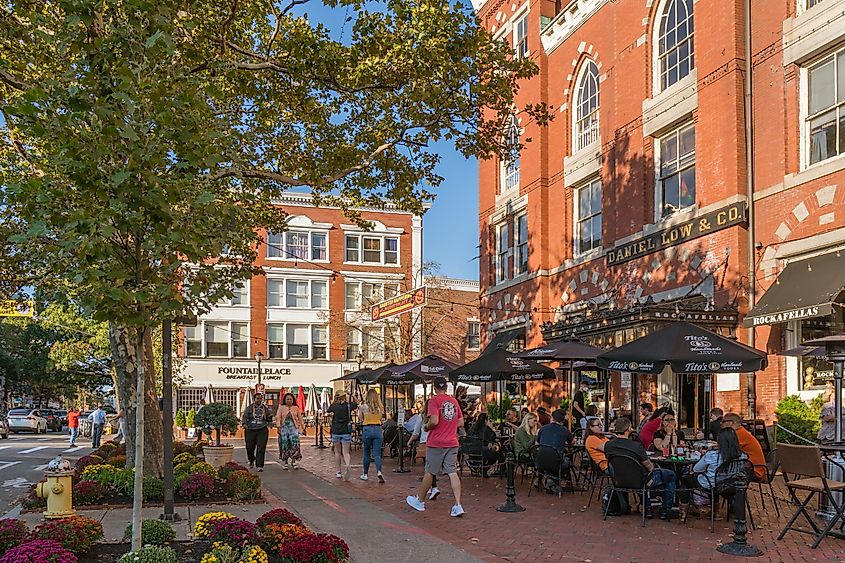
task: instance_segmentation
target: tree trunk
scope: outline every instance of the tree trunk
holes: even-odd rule
[[[126,467],[131,468],[136,465],[134,457],[135,429],[137,365],[139,354],[136,344],[137,330],[143,330],[144,352],[145,395],[144,416],[144,475],[163,476],[163,425],[156,392],[153,348],[150,328],[137,329],[110,324],[109,329],[109,337],[117,383],[116,390],[118,401],[124,412],[124,422],[127,460]]]

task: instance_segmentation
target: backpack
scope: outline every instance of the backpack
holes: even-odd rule
[[[613,486],[607,485],[602,493],[601,502],[602,511],[607,511],[608,516],[619,516],[629,514],[631,510],[628,501],[628,497],[627,493],[617,492],[613,496]],[[610,505],[608,509],[608,501]]]

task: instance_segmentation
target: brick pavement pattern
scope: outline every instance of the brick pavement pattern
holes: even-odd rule
[[[374,478],[366,482],[359,480],[362,465],[361,451],[353,451],[353,475],[349,483],[335,478],[334,458],[330,449],[312,448],[307,437],[303,443],[302,468],[335,485],[339,496],[353,495],[485,561],[617,561],[636,562],[659,561],[683,561],[690,563],[733,559],[716,551],[717,545],[730,541],[733,522],[717,521],[714,534],[709,532],[709,520],[690,517],[686,525],[677,520],[672,521],[648,520],[642,528],[639,514],[602,520],[599,502],[594,497],[590,509],[586,507],[589,493],[564,494],[561,498],[535,491],[528,497],[528,480],[521,486],[517,477],[517,501],[526,508],[525,512],[514,514],[499,513],[494,509],[505,500],[505,479],[495,478],[483,479],[464,473],[462,502],[467,514],[461,518],[451,518],[448,513],[453,503],[448,479],[440,479],[441,496],[436,500],[427,503],[425,512],[419,513],[406,506],[405,497],[417,489],[422,471],[422,464],[410,465],[411,473],[397,474],[392,472],[397,460],[385,459],[386,484],[379,484]],[[764,510],[755,486],[750,498],[757,530],[749,531],[748,541],[765,552],[757,561],[845,561],[845,540],[826,538],[815,551],[810,548],[812,537],[790,532],[780,542],[776,538],[792,511],[784,487],[775,488],[780,501],[781,518],[777,517],[767,494]],[[270,465],[264,472],[281,472],[279,465]],[[419,554],[421,561],[427,560],[424,554]]]

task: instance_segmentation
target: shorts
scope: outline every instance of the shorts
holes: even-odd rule
[[[331,434],[331,439],[333,443],[352,443],[352,434]]]
[[[457,472],[457,461],[458,447],[441,448],[433,447],[427,447],[425,455],[425,472],[434,475],[447,474],[453,474]]]

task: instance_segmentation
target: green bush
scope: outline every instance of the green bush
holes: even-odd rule
[[[195,422],[196,416],[196,411],[192,408],[186,413],[186,427],[191,428],[195,427],[196,421]]]
[[[147,546],[138,551],[127,553],[119,559],[118,563],[178,563],[176,551],[172,548],[168,547],[152,546]]]
[[[815,442],[820,425],[821,401],[821,397],[809,404],[803,401],[796,395],[790,395],[778,402],[775,411],[778,418],[778,425],[810,441]],[[806,442],[778,428],[777,433],[777,442],[791,444],[806,444]]]
[[[487,405],[487,410],[490,421],[501,421],[503,418],[505,413],[512,407],[513,403],[509,395],[506,395],[502,398],[501,411],[498,402],[492,403],[492,402]]]
[[[173,460],[174,466],[184,463],[190,462],[191,463],[195,463],[197,460],[196,456],[189,452],[184,452],[176,455]]]
[[[215,441],[216,446],[220,446],[220,439],[223,432],[233,433],[237,431],[239,422],[232,407],[224,403],[210,403],[202,408],[196,415],[195,426],[206,429],[214,429]]]
[[[192,466],[201,461],[194,457],[193,457],[187,461],[182,462],[178,463],[174,466],[174,473],[182,473],[189,472]]]
[[[186,415],[184,409],[179,409],[176,413],[174,419],[174,425],[178,428],[186,428],[187,424],[186,423]]]
[[[258,499],[261,495],[261,479],[256,475],[252,474],[248,471],[235,471],[229,474],[226,484],[226,493],[231,498],[242,501]]]
[[[176,534],[173,528],[167,521],[152,519],[146,520],[142,520],[141,531],[141,540],[143,545],[149,545],[162,546],[175,539]],[[132,537],[132,525],[130,524],[125,528],[124,537],[124,541],[130,541]]]
[[[143,492],[143,499],[146,501],[158,501],[163,500],[164,494],[164,489],[163,480],[153,475],[145,475],[142,482]]]
[[[87,466],[82,472],[82,480],[86,480],[93,481],[107,488],[112,489],[117,473],[121,471],[121,470],[111,465],[102,464],[101,464]]]
[[[117,494],[132,497],[134,489],[134,468],[132,469],[121,469],[116,472],[112,485],[112,490]]]

